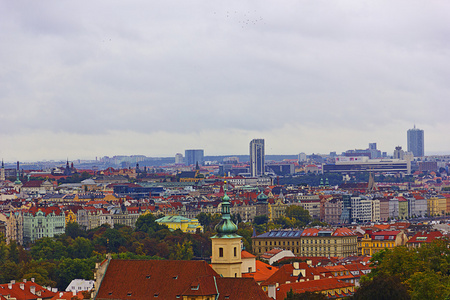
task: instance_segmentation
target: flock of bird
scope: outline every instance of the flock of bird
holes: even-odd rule
[[[253,25],[262,24],[266,24],[261,16],[255,17],[256,9],[254,12],[248,11],[244,13],[241,13],[237,11],[232,12],[228,11],[226,11],[226,18],[232,20],[236,20],[241,27],[244,28]],[[214,12],[215,15],[218,15],[218,13]]]

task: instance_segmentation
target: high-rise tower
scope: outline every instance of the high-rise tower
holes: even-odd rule
[[[264,139],[253,139],[250,143],[250,172],[253,177],[260,176],[264,175],[265,171],[265,152]]]
[[[414,157],[420,157],[424,156],[424,131],[420,129],[416,129],[415,125],[414,128],[407,131],[407,151],[413,153]]]
[[[5,176],[5,171],[3,159],[2,158],[2,162],[0,174],[0,181],[5,181],[6,177]]]
[[[204,160],[204,150],[202,149],[188,149],[190,150],[185,150],[185,157],[186,165],[195,165],[197,164],[201,166]]]

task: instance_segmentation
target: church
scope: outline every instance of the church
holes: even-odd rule
[[[212,252],[211,265],[203,261],[146,260],[120,260],[108,258],[100,264],[97,265],[95,289],[91,298],[102,300],[123,299],[168,299],[199,300],[223,300],[227,299],[234,300],[270,300],[253,278],[242,278],[241,267],[242,262],[241,255],[241,237],[236,234],[238,227],[231,219],[230,212],[230,199],[225,191],[222,201],[222,219],[216,227],[217,234],[212,237]]]

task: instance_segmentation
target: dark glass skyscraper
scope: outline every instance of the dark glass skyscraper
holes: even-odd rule
[[[204,150],[200,149],[191,149],[189,150],[185,150],[185,159],[186,165],[194,165],[198,163],[201,166],[204,160]]]
[[[265,171],[265,152],[264,139],[253,139],[250,143],[250,170],[251,176],[260,176],[264,175]]]
[[[407,131],[407,151],[413,153],[414,157],[420,157],[424,156],[424,131],[420,129],[416,129],[415,125],[414,128]]]

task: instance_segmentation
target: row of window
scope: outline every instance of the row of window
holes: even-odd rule
[[[322,241],[323,241],[323,244],[328,244],[332,243],[330,239],[326,240],[315,240],[311,240],[305,239],[307,240],[303,240],[302,239],[301,244],[322,244]],[[297,247],[300,243],[299,241],[278,241],[278,245],[288,246],[293,245],[291,246],[297,245]],[[277,245],[277,241],[262,241],[258,241],[258,245],[261,246],[263,242],[266,246],[268,246]],[[356,239],[352,240],[353,239],[345,239],[343,240],[342,240],[344,244],[348,243],[352,243],[356,242]],[[333,244],[337,244],[337,240],[335,239]]]

